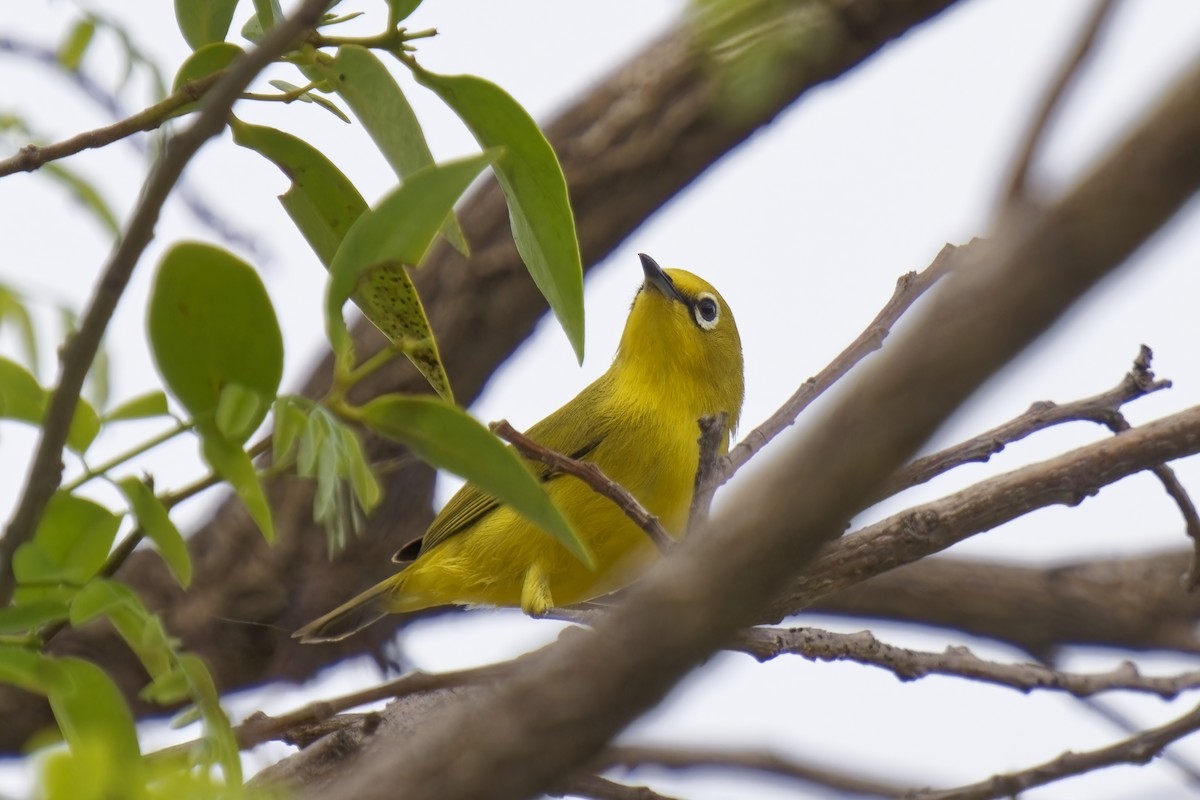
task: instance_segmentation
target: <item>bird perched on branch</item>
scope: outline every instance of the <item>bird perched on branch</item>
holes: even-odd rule
[[[741,341],[730,307],[710,284],[687,271],[662,268],[644,253],[641,258],[645,279],[634,300],[613,363],[605,373],[566,404],[529,429],[526,436],[551,450],[595,464],[610,478],[625,487],[677,539],[686,531],[699,455],[699,418],[724,412],[727,416],[719,447],[725,452],[742,407],[744,387]],[[594,556],[595,569],[590,569],[559,542],[508,507],[467,484],[439,512],[419,544],[419,551],[399,572],[293,634],[306,643],[345,638],[387,613],[401,613],[441,605],[518,605],[530,615],[597,597],[629,584],[657,553],[648,536],[615,504],[578,479],[527,461]],[[409,560],[411,546],[398,553],[397,560]]]

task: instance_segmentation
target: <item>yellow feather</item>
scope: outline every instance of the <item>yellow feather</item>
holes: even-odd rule
[[[628,490],[677,538],[686,530],[698,458],[698,419],[721,412],[728,414],[723,451],[739,418],[744,391],[741,343],[731,310],[711,285],[685,270],[661,270],[650,258],[642,256],[646,280],[634,300],[617,353],[608,371],[566,404],[529,429],[527,435],[550,449],[589,460]],[[631,582],[657,554],[648,537],[617,506],[572,476],[549,476],[545,488],[595,555],[597,569],[591,571],[548,534],[468,484],[455,495],[430,526],[417,557],[401,571],[294,634],[306,642],[343,638],[383,615],[448,604],[518,606],[533,615],[603,595]],[[529,463],[536,473],[549,474],[543,465]]]

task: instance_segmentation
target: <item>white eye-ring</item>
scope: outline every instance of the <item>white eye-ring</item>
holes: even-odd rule
[[[704,330],[712,330],[718,325],[720,316],[720,307],[718,302],[712,294],[705,292],[699,294],[693,306],[694,317],[697,324]]]

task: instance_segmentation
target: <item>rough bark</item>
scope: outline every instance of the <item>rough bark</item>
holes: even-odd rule
[[[1137,650],[1163,650],[1199,654],[1200,593],[1187,591],[1182,580],[1192,559],[1189,550],[1177,550],[1139,557],[1075,562],[1052,567],[1034,567],[946,558],[932,558],[909,564],[816,601],[809,609],[819,612],[930,625],[1005,642],[1038,657],[1053,657],[1055,650],[1068,644]]]
[[[595,265],[659,207],[808,90],[855,67],[892,40],[953,4],[955,0],[828,0],[822,31],[809,31],[810,40],[824,44],[818,51],[800,53],[783,90],[752,114],[732,123],[716,104],[712,82],[684,27],[669,31],[544,127],[559,156],[568,180],[585,265]],[[196,572],[190,590],[182,592],[153,553],[137,552],[119,573],[165,620],[169,630],[205,658],[223,691],[272,680],[299,680],[350,654],[378,650],[394,634],[395,621],[336,644],[301,647],[289,638],[290,631],[391,571],[390,556],[399,546],[420,535],[431,517],[432,474],[415,464],[394,474],[365,534],[329,563],[323,531],[311,521],[311,486],[299,480],[273,480],[267,489],[277,518],[278,541],[269,548],[239,505],[226,503],[189,540]],[[546,308],[515,253],[502,196],[494,183],[476,192],[460,209],[463,227],[474,253],[466,260],[447,247],[435,252],[416,280],[459,402],[471,402],[492,372],[526,338]],[[146,678],[138,662],[111,630],[96,626],[62,633],[51,645],[54,652],[82,654],[106,666],[132,700]],[[48,708],[38,699],[7,688],[0,691],[0,716],[13,722],[0,731],[0,751],[18,749],[33,731],[51,722]],[[425,390],[414,370],[401,368],[379,372],[363,393]],[[380,341],[375,330],[361,324],[355,332],[360,352],[370,352]],[[328,359],[316,368],[304,391],[318,395],[327,384]],[[373,459],[396,457],[394,446],[372,439],[366,446]]]

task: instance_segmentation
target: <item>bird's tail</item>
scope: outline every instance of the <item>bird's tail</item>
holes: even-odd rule
[[[366,627],[389,613],[388,595],[395,591],[394,577],[379,583],[333,610],[301,628],[291,635],[304,643],[312,643],[341,640]]]

